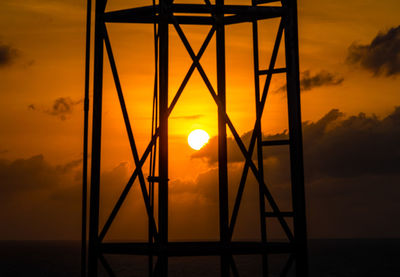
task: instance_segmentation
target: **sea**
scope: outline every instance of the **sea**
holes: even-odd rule
[[[337,239],[323,240],[309,240],[309,276],[316,277],[349,277],[353,276],[370,277],[400,276],[400,239]],[[80,276],[80,243],[75,241],[0,241],[0,277],[31,277],[40,276],[44,277],[59,276]],[[170,257],[169,262],[169,276],[197,277],[204,276],[219,277],[219,257]],[[108,255],[106,258],[116,276],[132,277],[139,276],[148,276],[148,257],[119,255]],[[262,276],[262,265],[260,256],[239,255],[234,257],[239,276],[250,277]],[[286,255],[269,255],[269,272],[271,277],[279,276],[288,258]],[[99,276],[109,276],[100,267]],[[294,276],[292,269],[287,276]]]

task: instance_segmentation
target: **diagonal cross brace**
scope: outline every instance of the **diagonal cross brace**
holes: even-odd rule
[[[100,235],[100,241],[103,240],[106,234],[114,219],[120,208],[135,180],[138,175],[138,171],[136,168],[115,206],[104,226],[102,231]],[[189,70],[183,81],[181,86],[175,96],[168,110],[168,115],[170,115],[182,92],[195,68],[194,63]],[[151,148],[155,143],[156,139],[158,135],[158,128],[152,141],[151,141],[141,159],[139,168],[142,167],[147,157],[150,152]],[[200,50],[197,56],[200,59],[205,50],[209,43],[215,31],[215,28],[212,28],[209,33]]]
[[[99,256],[99,260],[103,267],[107,273],[109,277],[116,277],[116,274],[115,274],[107,260],[105,258],[103,254],[100,254]]]
[[[179,98],[193,73],[196,66],[194,60],[179,88],[173,100],[172,101],[170,106],[168,110],[168,115],[170,115]],[[201,47],[197,55],[196,56],[197,60],[200,60],[206,49],[216,30],[216,27],[213,25]],[[205,0],[207,7],[208,5],[211,9],[211,4],[209,0]],[[214,14],[211,10],[211,12],[214,17]]]
[[[145,162],[147,158],[150,153],[153,146],[154,145],[159,134],[157,129],[152,139],[148,145],[142,157],[139,162],[139,167],[135,168],[135,169],[130,178],[113,209],[104,226],[101,232],[99,237],[99,241],[102,241],[104,238],[114,219],[122,205],[132,186],[135,180],[138,175],[138,168],[141,168]],[[158,239],[157,232],[155,234],[155,238]]]
[[[257,169],[241,139],[234,127],[228,115],[225,113],[225,119],[242,153],[246,159],[246,164],[248,164],[253,172],[259,183],[261,183],[263,186],[264,193],[267,199],[270,203],[271,207],[278,215],[278,219],[282,226],[286,234],[291,241],[293,236],[289,227],[286,221],[279,213],[279,208],[274,200],[272,195],[265,184],[265,180],[260,180],[258,172],[258,169]],[[195,54],[175,17],[172,15],[170,15],[174,26],[183,43],[196,66],[199,72],[218,107],[220,104],[220,100],[212,86],[208,78]],[[268,89],[264,88],[262,100],[262,110],[263,110],[266,99]],[[283,30],[283,24],[281,23],[278,33],[278,37],[281,38]],[[274,49],[276,53],[275,60],[276,60],[277,50],[279,47],[279,43],[276,42]],[[256,134],[253,131],[254,143],[255,143]],[[269,83],[271,78],[269,74],[268,75],[267,79]],[[275,61],[271,62],[273,70],[273,66],[274,68]],[[257,120],[260,120],[260,117],[257,117]],[[254,149],[254,144],[252,150]]]
[[[255,126],[250,140],[249,151],[248,150],[250,159],[246,159],[238,191],[237,197],[235,202],[231,220],[231,235],[233,234],[233,230],[235,225],[241,200],[243,194],[245,183],[247,178],[248,170],[250,165],[251,159],[254,149],[257,136],[256,127],[260,123],[268,93],[272,77],[271,73],[267,75],[264,87],[261,101],[260,102],[260,108],[256,118]],[[269,69],[269,73],[274,69],[276,60],[283,31],[283,24],[281,21],[278,31],[270,62]],[[285,231],[288,235],[289,238],[292,237],[289,227]]]
[[[141,189],[146,208],[147,213],[152,225],[153,231],[156,237],[157,230],[151,207],[149,198],[144,177],[140,163],[139,157],[133,134],[125,102],[123,95],[121,86],[113,54],[109,38],[106,28],[105,26],[105,43],[115,84],[125,124],[132,152],[138,175]]]
[[[196,66],[195,62],[193,62],[179,88],[177,92],[168,109],[168,115],[170,115],[173,109],[182,93],[193,73],[196,67]],[[199,61],[206,49],[215,32],[215,27],[213,26],[209,32],[198,53],[196,57]]]

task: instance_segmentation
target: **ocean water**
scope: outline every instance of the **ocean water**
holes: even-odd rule
[[[400,276],[400,240],[393,239],[378,240],[309,240],[310,276],[314,277],[355,276],[370,277]],[[79,242],[63,241],[1,241],[0,246],[0,277],[39,276],[80,276],[80,247]],[[183,257],[183,258],[169,258],[169,276],[185,276],[189,277],[210,276],[219,276],[219,257]],[[147,257],[110,255],[106,257],[117,276],[147,276]],[[257,256],[234,256],[240,276],[261,276],[261,258]],[[279,272],[288,257],[284,255],[271,255],[269,260],[271,277],[279,276]],[[101,272],[100,276],[108,276]]]

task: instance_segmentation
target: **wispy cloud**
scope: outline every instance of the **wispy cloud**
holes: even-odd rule
[[[204,116],[205,115],[199,114],[195,114],[197,115],[181,116],[174,116],[170,118],[172,119],[176,119],[189,120],[193,120],[198,119]]]
[[[372,40],[370,44],[361,44],[353,43],[348,50],[347,62],[350,64],[358,64],[363,68],[372,72],[376,76],[392,76],[400,73],[400,26],[392,28],[385,33],[380,33]]]
[[[34,104],[32,104],[28,105],[28,109],[34,111],[39,111],[47,114],[53,116],[57,117],[62,120],[66,120],[68,116],[68,115],[72,114],[74,107],[82,102],[82,100],[74,101],[71,98],[67,97],[61,97],[54,100],[53,105],[49,108],[38,107]]]
[[[342,84],[344,80],[344,78],[336,74],[323,70],[319,72],[314,75],[311,74],[309,70],[308,70],[301,73],[300,82],[300,88],[302,92],[311,90],[314,88],[324,86],[336,86]],[[286,90],[286,85],[280,87],[277,92],[281,92]]]

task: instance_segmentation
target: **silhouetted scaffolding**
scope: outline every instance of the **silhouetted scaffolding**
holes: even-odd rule
[[[297,7],[296,0],[252,0],[250,5],[226,5],[223,0],[206,0],[200,4],[183,4],[168,0],[154,1],[148,6],[105,12],[106,0],[95,0],[95,10],[92,135],[88,248],[86,254],[86,200],[89,76],[91,1],[88,1],[88,23],[86,79],[83,188],[82,255],[82,276],[98,277],[99,263],[111,277],[116,275],[103,254],[125,254],[155,256],[155,260],[149,258],[149,276],[168,276],[168,256],[220,256],[220,276],[240,276],[233,255],[255,254],[261,255],[263,262],[263,276],[268,276],[268,255],[282,253],[289,254],[289,258],[280,276],[286,276],[293,265],[295,276],[308,276],[303,158],[300,101]],[[207,87],[218,109],[219,235],[219,241],[197,242],[169,242],[168,234],[168,119],[192,74],[196,68]],[[155,25],[156,65],[155,99],[153,103],[153,135],[143,154],[139,156],[107,30],[106,23],[146,23]],[[135,165],[135,169],[104,225],[99,227],[100,189],[100,175],[102,119],[103,62],[106,52],[109,61]],[[226,93],[225,26],[246,22],[252,24],[253,35],[254,71],[256,115],[249,146],[245,145],[226,111]],[[103,242],[105,236],[136,179],[138,178],[149,224],[149,241],[141,243]],[[265,180],[263,148],[287,145],[290,157],[292,211],[281,211]],[[273,74],[286,74],[289,137],[282,140],[263,140],[261,122]],[[231,241],[249,171],[254,175],[259,184],[260,240],[252,242]],[[169,61],[169,26],[175,29],[192,60],[192,64],[172,102],[168,103]],[[232,212],[228,207],[228,184],[227,129],[231,132],[245,160],[242,174]],[[278,17],[280,22],[268,68],[259,69],[259,21]],[[213,36],[216,37],[217,88],[213,87],[199,60]],[[210,25],[209,32],[199,51],[195,53],[180,25]],[[267,218],[276,218],[287,237],[285,243],[267,240]],[[281,68],[275,66],[282,39],[284,42],[286,66]],[[156,222],[154,214],[154,186],[158,186],[158,217]],[[153,166],[151,175],[145,179],[142,167],[150,159]],[[260,85],[261,75],[265,77],[264,85]],[[257,153],[257,163],[253,159],[253,153]],[[158,168],[154,165],[158,154]],[[271,209],[266,212],[266,203]]]

